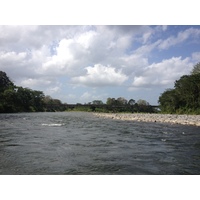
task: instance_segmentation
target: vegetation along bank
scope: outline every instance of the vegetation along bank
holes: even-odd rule
[[[160,96],[158,100],[158,106],[154,105],[155,106],[150,105],[146,100],[139,99],[138,102],[131,98],[129,101],[122,97],[116,98],[107,98],[107,102],[105,104],[100,100],[94,100],[88,103],[84,104],[76,103],[78,104],[71,104],[63,103],[58,99],[54,99],[49,96],[45,96],[43,92],[17,86],[10,80],[5,72],[0,71],[0,113],[17,112],[32,112],[55,111],[82,111],[93,112],[116,113],[124,112],[129,113],[159,113],[157,112],[168,114],[185,114],[187,116],[190,114],[200,115],[200,63],[197,63],[190,74],[182,76],[179,80],[176,80],[174,84],[174,88],[170,89],[166,89]],[[173,118],[173,121],[175,115],[173,117],[170,115],[169,118]],[[155,121],[159,121],[159,119],[155,119]],[[185,120],[185,116],[183,120]]]

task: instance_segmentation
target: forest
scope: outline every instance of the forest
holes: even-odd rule
[[[9,78],[5,72],[0,71],[0,113],[4,113],[23,112],[35,112],[52,111],[51,109],[55,109],[61,111],[63,111],[63,107],[58,106],[62,105],[61,101],[57,99],[54,99],[49,96],[45,96],[43,92],[42,91],[32,90],[28,88],[19,87],[15,85],[14,84]],[[49,105],[56,105],[50,107]]]
[[[200,114],[200,62],[194,66],[192,71],[190,75],[183,75],[180,79],[175,81],[174,88],[172,89],[168,89],[161,94],[158,101],[160,105],[160,108],[163,113],[180,114]]]

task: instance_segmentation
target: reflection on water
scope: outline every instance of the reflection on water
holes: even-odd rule
[[[78,112],[65,112],[61,113],[37,113],[3,114],[0,115],[0,174],[103,174],[200,174],[200,127],[138,122],[122,121],[117,121],[106,119],[97,118],[90,113]]]

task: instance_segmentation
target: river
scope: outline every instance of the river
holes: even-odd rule
[[[200,174],[200,127],[181,125],[176,125],[157,123],[149,123],[117,120],[98,118],[91,113],[79,112],[54,112],[50,113],[29,113],[7,114],[0,114],[0,174],[7,174],[46,175],[50,175],[54,174],[61,175],[70,175],[79,174],[90,175],[94,174],[99,175],[121,175],[158,175],[173,174],[177,175],[182,174]]]

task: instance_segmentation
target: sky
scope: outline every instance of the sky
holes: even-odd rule
[[[200,26],[166,25],[147,26],[143,25],[124,25],[120,26],[114,25],[87,25],[74,26],[72,25],[38,25],[13,25],[9,26],[5,25],[0,25],[0,70],[5,72],[17,86],[21,86],[36,90],[43,91],[45,95],[49,95],[53,98],[59,99],[64,103],[86,103],[96,100],[102,100],[105,104],[108,97],[114,98],[123,97],[128,100],[132,99],[136,100],[143,99],[147,101],[152,105],[157,105],[160,94],[168,88],[173,88],[175,80],[179,79],[182,75],[189,74],[196,63],[200,61]]]
[[[117,98],[121,96],[127,99],[144,99],[153,105],[157,103],[159,96],[165,89],[173,87],[174,81],[184,74],[189,74],[194,64],[199,63],[200,53],[199,1],[195,0],[185,1],[175,1],[143,0],[137,1],[125,0],[111,1],[75,0],[71,1],[61,0],[53,0],[47,1],[31,0],[1,1],[0,14],[0,70],[4,70],[16,85],[44,91],[45,95],[50,95],[54,98],[58,98],[67,103],[86,102],[98,99],[105,101],[109,97]],[[43,178],[31,180],[10,180],[6,176],[1,185],[4,191],[3,196],[7,197],[10,189],[10,184],[14,183],[12,189],[16,191],[11,194],[15,199],[20,195],[20,199],[26,199],[34,187],[34,199],[42,196],[47,197],[46,189],[42,194],[40,182],[47,189],[52,188],[53,193],[49,192],[48,198],[51,199],[58,196],[66,196],[65,189],[61,190],[62,186],[70,188],[68,196],[81,195],[79,199],[93,199],[95,193],[99,193],[99,187],[103,192],[99,195],[99,199],[107,197],[118,199],[133,196],[132,189],[127,190],[130,186],[135,188],[135,196],[153,199],[160,199],[164,192],[166,200],[172,197],[186,199],[197,196],[198,189],[194,190],[198,185],[195,175],[189,180],[183,181],[173,177],[169,179],[157,177],[160,179],[155,181],[155,176],[150,180],[127,176],[121,180],[116,181],[107,176],[102,181],[101,177],[90,180],[84,179],[78,181],[71,177],[67,177],[67,181],[59,176],[59,181],[56,176],[53,182]],[[62,25],[91,25],[89,26],[36,26],[38,25]],[[143,26],[108,26],[109,24],[115,25],[124,24]],[[181,189],[182,193],[173,191],[175,187]],[[26,189],[20,194],[22,184]],[[88,194],[88,185],[93,193]],[[173,192],[166,193],[166,187]],[[120,187],[119,192],[112,192]],[[27,24],[33,26],[18,26]],[[90,26],[104,24],[105,26]],[[155,187],[158,189],[155,196]],[[109,183],[109,191],[106,183]],[[81,191],[77,194],[77,188]],[[148,192],[144,193],[144,187]]]

